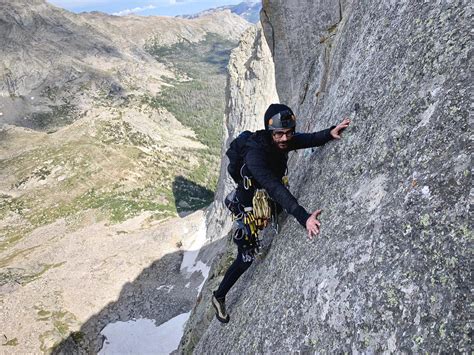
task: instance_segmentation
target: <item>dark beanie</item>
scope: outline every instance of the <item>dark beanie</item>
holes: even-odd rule
[[[264,124],[266,131],[268,128],[268,123],[270,119],[271,118],[278,113],[283,111],[288,110],[293,114],[294,114],[292,110],[287,106],[283,104],[271,104],[266,111],[264,115]]]

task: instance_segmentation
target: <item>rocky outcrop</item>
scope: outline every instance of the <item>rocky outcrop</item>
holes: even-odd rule
[[[225,152],[232,140],[245,129],[253,131],[263,128],[263,114],[270,103],[278,101],[275,85],[273,65],[269,49],[263,37],[263,32],[261,26],[256,26],[248,29],[242,36],[238,47],[232,51],[228,67],[228,76],[226,98],[225,128],[221,167],[219,182],[214,203],[208,209],[206,214],[207,226],[207,238],[211,246],[201,250],[200,258],[208,264],[212,263],[211,271],[186,327],[178,353],[191,353],[195,346],[213,318],[213,312],[209,308],[211,291],[215,289],[233,258],[234,250],[232,243],[226,239],[232,224],[229,212],[223,203],[224,198],[235,186],[226,169],[228,162]]]
[[[469,242],[472,237],[469,217],[470,151],[468,136],[469,72],[468,59],[468,5],[466,1],[399,2],[309,1],[264,1],[262,19],[275,64],[276,84],[281,101],[294,107],[300,131],[313,131],[325,128],[349,116],[353,122],[341,141],[334,141],[321,148],[294,153],[290,158],[290,183],[293,193],[308,210],[323,209],[321,234],[313,243],[305,240],[305,232],[293,218],[288,218],[265,260],[250,269],[229,294],[227,301],[232,320],[225,326],[213,319],[195,348],[195,353],[218,353],[431,352],[470,352],[469,306],[470,302]]]
[[[223,235],[222,231],[228,230],[228,228],[214,230],[217,213],[217,221],[228,221],[228,213],[223,203],[224,198],[236,185],[227,172],[228,159],[225,153],[231,141],[237,137],[244,130],[254,131],[263,128],[263,114],[270,103],[279,101],[275,87],[274,68],[266,41],[262,40],[263,33],[260,25],[248,29],[242,36],[238,47],[232,51],[228,67],[228,75],[226,91],[226,105],[223,146],[221,154],[222,158],[220,176],[214,203],[210,211],[208,239],[212,241]]]
[[[221,154],[222,158],[219,181],[215,196],[215,202],[209,207],[207,215],[208,227],[207,237],[209,241],[214,241],[222,238],[230,230],[230,222],[228,210],[223,203],[224,198],[236,185],[227,172],[228,159],[225,153],[231,141],[237,137],[244,130],[254,131],[263,128],[263,115],[268,105],[273,102],[277,102],[278,98],[275,87],[274,71],[270,53],[266,41],[262,40],[263,33],[261,26],[250,27],[242,36],[238,47],[232,51],[228,67],[228,76],[226,90],[226,106],[223,144]]]

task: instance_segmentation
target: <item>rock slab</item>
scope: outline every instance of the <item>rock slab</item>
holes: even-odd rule
[[[290,184],[295,195],[308,210],[323,209],[321,235],[313,242],[305,241],[305,232],[293,218],[288,218],[265,260],[250,270],[229,295],[228,303],[232,321],[225,326],[213,320],[195,348],[194,353],[260,353],[389,352],[394,353],[471,352],[469,306],[471,302],[469,262],[472,220],[469,210],[471,183],[470,157],[472,150],[468,135],[469,75],[469,39],[466,31],[472,11],[467,1],[434,1],[422,3],[407,1],[276,1],[263,1],[262,21],[275,64],[276,84],[281,102],[288,104],[297,112],[299,131],[316,131],[337,123],[348,116],[353,122],[341,141],[331,142],[321,148],[294,153],[290,158]]]

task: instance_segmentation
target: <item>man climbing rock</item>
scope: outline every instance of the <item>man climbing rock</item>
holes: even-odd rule
[[[295,133],[296,118],[293,112],[288,106],[280,104],[271,104],[264,115],[265,130],[260,130],[254,133],[245,132],[232,142],[227,153],[230,162],[228,170],[238,185],[234,193],[226,198],[226,204],[233,213],[236,227],[232,237],[238,248],[238,255],[227,271],[218,289],[213,292],[212,303],[215,309],[217,319],[226,324],[230,318],[225,309],[225,296],[238,279],[250,266],[259,247],[258,242],[258,229],[264,228],[268,223],[265,217],[256,216],[256,201],[254,197],[258,192],[264,200],[267,195],[275,202],[278,208],[282,208],[295,217],[300,224],[306,228],[309,240],[318,234],[321,225],[317,218],[322,210],[317,210],[310,214],[298,202],[288,189],[286,173],[287,169],[288,152],[293,150],[321,146],[333,139],[340,139],[342,131],[350,125],[350,119],[344,119],[339,125],[314,133]],[[262,188],[266,191],[261,194]]]

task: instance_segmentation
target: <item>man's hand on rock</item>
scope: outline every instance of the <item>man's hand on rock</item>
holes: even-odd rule
[[[342,122],[329,132],[334,139],[339,139],[341,138],[341,134],[344,129],[348,127],[351,121],[347,118],[345,118]]]
[[[307,220],[306,223],[306,227],[308,234],[308,239],[311,240],[313,239],[313,235],[315,236],[320,233],[319,232],[320,224],[321,224],[317,219],[318,215],[320,214],[322,210],[315,210]]]

